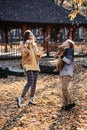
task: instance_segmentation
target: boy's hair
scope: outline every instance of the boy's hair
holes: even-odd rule
[[[69,39],[67,41],[70,45],[70,49],[71,47],[74,51],[74,42],[70,39]]]

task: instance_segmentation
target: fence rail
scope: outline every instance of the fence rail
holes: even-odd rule
[[[7,43],[0,43],[0,58],[1,60],[8,59],[16,59],[21,58],[21,54],[19,50],[18,49],[19,43],[5,44]],[[87,56],[87,43],[76,43],[75,46],[75,54],[74,52],[75,56]],[[59,43],[50,43],[49,47],[49,51],[52,52],[58,51],[57,50],[57,46],[58,48]],[[42,44],[38,44],[40,48],[40,46]],[[51,52],[50,55],[52,54]]]

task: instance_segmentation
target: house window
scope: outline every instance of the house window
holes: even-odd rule
[[[10,43],[15,42],[19,42],[21,38],[21,29],[13,29],[9,31],[8,34],[8,38]]]

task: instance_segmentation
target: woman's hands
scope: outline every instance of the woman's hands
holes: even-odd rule
[[[37,54],[38,58],[42,57],[43,53],[40,51],[38,51]]]

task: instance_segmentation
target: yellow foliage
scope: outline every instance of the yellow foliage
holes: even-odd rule
[[[73,19],[74,21],[75,16],[76,17],[80,10],[77,8],[73,11],[73,12],[68,15],[68,16],[72,22]],[[84,0],[73,0],[75,6],[76,5],[78,7],[82,5],[80,4],[82,4]]]
[[[74,3],[82,4],[83,2],[83,0],[73,0]]]
[[[74,10],[73,12],[68,15],[71,21],[76,17],[79,12],[79,10]]]
[[[83,2],[83,0],[73,0],[75,6],[76,5],[81,6],[81,5]]]

